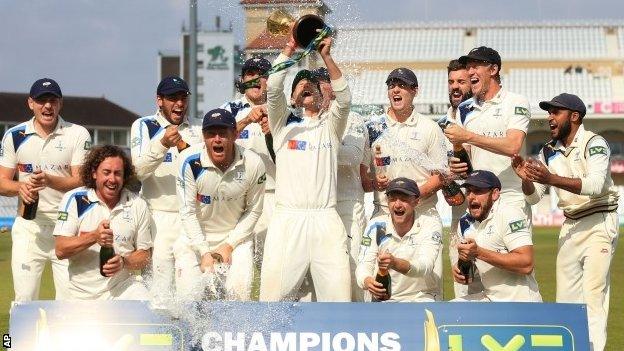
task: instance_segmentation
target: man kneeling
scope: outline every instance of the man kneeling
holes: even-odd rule
[[[140,197],[124,188],[130,178],[134,177],[134,166],[121,148],[109,144],[92,149],[87,155],[85,162],[80,171],[81,180],[85,186],[67,192],[60,203],[58,218],[54,231],[55,241],[55,251],[58,259],[69,259],[70,292],[74,299],[93,299],[148,300],[148,292],[141,281],[141,277],[131,274],[130,270],[142,270],[150,260],[152,244],[150,228],[150,214],[146,202]],[[115,252],[100,268],[101,250],[111,249]]]
[[[356,275],[358,285],[371,294],[374,301],[415,302],[434,302],[437,298],[436,293],[440,287],[433,270],[438,253],[442,248],[441,238],[442,228],[439,220],[415,213],[414,208],[417,204],[420,194],[417,184],[413,180],[400,177],[392,180],[386,188],[386,192],[390,214],[374,219],[369,224],[362,239]],[[387,276],[389,276],[389,290],[384,286],[383,281],[388,281]]]
[[[538,302],[542,301],[534,274],[533,243],[523,208],[511,206],[502,206],[499,201],[501,184],[497,176],[490,171],[478,170],[470,174],[462,185],[466,190],[466,197],[468,212],[460,218],[458,231],[462,238],[462,243],[458,244],[459,263],[453,266],[452,270],[455,281],[462,284],[469,284],[471,279],[467,269],[463,274],[458,266],[463,262],[469,267],[473,263],[478,270],[484,287],[482,292],[458,298],[453,301]]]

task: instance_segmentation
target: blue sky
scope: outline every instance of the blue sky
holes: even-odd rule
[[[150,114],[154,109],[154,93],[157,83],[157,54],[159,50],[178,51],[182,23],[188,23],[188,0],[1,0],[0,5],[0,49],[0,91],[26,92],[33,81],[44,76],[51,77],[59,82],[65,95],[103,96],[141,115]],[[349,23],[437,21],[569,21],[574,22],[598,19],[611,19],[624,18],[624,0],[525,0],[521,1],[501,0],[484,0],[462,1],[438,0],[325,0],[334,11],[329,20],[335,26]],[[228,26],[230,22],[242,23],[243,16],[239,1],[227,0],[198,0],[199,20],[205,29],[214,26],[214,15],[221,15],[223,25]],[[244,27],[234,26],[238,41],[242,42]]]

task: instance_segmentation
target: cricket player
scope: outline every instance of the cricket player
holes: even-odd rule
[[[457,245],[459,260],[475,262],[484,288],[481,292],[457,298],[453,301],[541,302],[542,300],[534,274],[534,258],[532,238],[525,214],[521,208],[507,206],[500,201],[501,182],[493,172],[482,170],[474,170],[461,186],[465,188],[468,211],[460,220],[459,231],[464,242]],[[456,263],[452,269],[454,280],[462,284],[469,284],[471,280],[462,274]]]
[[[590,342],[593,350],[603,350],[606,343],[607,322],[609,309],[610,277],[610,266],[618,240],[618,191],[612,179],[610,168],[610,150],[608,142],[601,136],[585,129],[583,124],[586,108],[582,100],[575,95],[563,93],[548,101],[540,102],[539,106],[549,114],[548,120],[552,140],[545,145],[539,153],[538,160],[526,161],[516,154],[513,160],[514,169],[522,181],[522,188],[530,204],[536,204],[546,191],[548,186],[552,186],[559,200],[558,205],[566,217],[560,230],[556,265],[557,303],[587,303]]]
[[[390,106],[384,115],[374,117],[367,123],[369,138],[369,143],[373,157],[372,161],[376,192],[374,198],[375,209],[371,219],[389,214],[384,192],[389,181],[398,177],[405,177],[415,180],[419,187],[420,193],[420,199],[416,209],[418,216],[428,216],[441,223],[441,219],[435,206],[437,202],[437,197],[436,193],[443,185],[441,177],[437,175],[432,175],[432,171],[448,170],[448,162],[444,136],[439,126],[433,121],[417,112],[413,104],[414,100],[418,93],[418,81],[414,72],[407,68],[398,68],[391,71],[386,80],[388,98]],[[440,281],[439,288],[442,289],[442,255],[436,261],[435,273]],[[442,290],[434,296],[443,299]]]
[[[202,142],[200,128],[189,121],[187,114],[189,89],[185,81],[178,77],[163,77],[156,90],[157,112],[153,115],[137,119],[131,126],[131,154],[138,178],[142,183],[141,193],[147,202],[153,217],[152,227],[154,240],[154,248],[152,262],[152,306],[159,308],[167,308],[172,301],[175,292],[173,244],[180,235],[179,205],[176,196],[177,159],[180,152],[190,145]]]
[[[133,166],[130,159],[120,147],[109,145],[93,148],[86,158],[79,175],[85,185],[66,193],[59,205],[58,217],[54,231],[56,257],[69,260],[70,291],[73,299],[96,300],[148,300],[149,294],[140,277],[131,273],[130,270],[141,270],[148,265],[151,254],[152,240],[150,227],[151,217],[147,204],[139,195],[124,188],[128,181],[135,176]],[[113,246],[115,255],[104,264],[100,273],[100,251],[102,246]]]
[[[501,58],[497,51],[488,47],[482,46],[473,49],[466,55],[459,58],[459,62],[466,65],[469,77],[473,97],[459,105],[459,123],[450,125],[443,131],[451,143],[469,144],[469,154],[473,169],[489,170],[498,176],[501,182],[500,201],[506,205],[518,207],[526,213],[529,227],[531,222],[530,208],[526,203],[521,187],[521,180],[512,170],[510,157],[521,152],[526,135],[530,118],[530,107],[526,97],[509,91],[502,87],[500,78]],[[465,176],[467,168],[465,163],[459,163],[457,158],[451,158],[451,170],[455,173]]]
[[[271,67],[271,63],[263,57],[257,57],[246,60],[242,67],[240,80],[237,84],[239,91],[243,96],[239,99],[224,104],[221,108],[229,111],[236,118],[238,135],[236,141],[237,145],[255,152],[260,156],[266,169],[267,177],[265,184],[265,190],[263,211],[254,229],[254,259],[260,264],[262,260],[262,250],[269,221],[274,208],[275,180],[275,157],[272,144],[272,136],[269,129],[266,105],[266,74]],[[253,81],[258,81],[253,85],[248,87],[244,84]]]
[[[13,301],[20,302],[36,300],[39,296],[41,274],[47,261],[51,262],[57,300],[69,298],[67,261],[57,259],[54,253],[54,239],[52,234],[57,214],[58,205],[64,193],[81,185],[79,170],[87,151],[91,146],[91,137],[84,127],[67,122],[59,114],[63,104],[61,88],[53,79],[43,78],[33,82],[27,102],[34,116],[29,120],[7,130],[2,140],[0,151],[0,196],[19,196],[20,210],[26,205],[38,201],[36,215],[33,220],[25,220],[19,213],[11,230],[12,242],[11,264],[15,297]]]
[[[236,121],[231,113],[223,109],[215,109],[208,112],[203,118],[202,127],[204,142],[191,147],[181,153],[177,191],[180,204],[180,214],[182,226],[185,235],[179,238],[174,247],[174,252],[176,263],[176,280],[179,298],[197,300],[203,298],[202,273],[214,271],[215,260],[230,266],[225,283],[228,299],[247,301],[251,299],[251,286],[253,275],[253,230],[262,210],[266,176],[263,162],[257,154],[236,145]]]
[[[290,104],[284,93],[285,70],[274,73],[268,78],[267,87],[268,117],[276,154],[276,208],[268,228],[261,275],[260,301],[269,301],[295,299],[305,275],[310,272],[318,301],[330,301],[345,302],[351,300],[351,280],[347,242],[347,234],[336,210],[338,150],[346,126],[351,104],[351,94],[346,81],[330,54],[332,38],[324,38],[317,49],[327,68],[336,97],[327,110],[322,109],[322,98],[317,78],[310,71],[302,70],[294,78]],[[292,36],[283,51],[274,62],[274,66],[289,59],[296,51]],[[295,111],[290,111],[287,105],[294,105]]]
[[[386,300],[394,302],[433,302],[437,300],[436,295],[440,292],[439,281],[434,272],[434,267],[439,253],[442,249],[442,227],[439,221],[429,216],[420,216],[415,209],[418,202],[420,193],[416,182],[407,178],[399,177],[390,181],[386,189],[386,193],[390,214],[376,218],[370,221],[362,240],[359,261],[356,272],[357,282],[361,288],[365,289],[377,300]],[[391,294],[387,300],[387,292],[381,283],[376,281],[375,277],[378,269],[388,269],[391,280]]]
[[[352,112],[349,115],[346,128],[341,140],[338,153],[337,184],[337,210],[347,232],[352,276],[352,301],[363,301],[362,289],[358,286],[355,277],[355,270],[358,260],[360,244],[366,225],[364,202],[364,190],[372,191],[372,185],[369,180],[367,174],[371,158],[370,149],[368,142],[368,133],[363,119],[359,114]],[[335,96],[331,84],[329,73],[326,68],[322,67],[312,71],[318,80],[323,98],[322,109],[328,109]]]
[[[461,103],[471,98],[472,94],[468,72],[465,65],[456,60],[451,60],[447,68],[448,78],[448,90],[450,106],[446,114],[438,123],[442,125],[448,123],[462,124],[459,120],[458,108]],[[457,230],[460,217],[466,212],[467,205],[465,201],[462,205],[451,207],[451,223],[449,233],[449,253],[452,268],[457,262],[457,249],[456,244],[459,242]],[[478,275],[478,271],[475,271],[475,278],[470,285],[466,285],[454,282],[454,296],[458,297],[482,291],[483,287],[480,282]],[[446,138],[446,144],[449,158],[453,157],[453,144]],[[464,147],[469,149],[468,144]]]

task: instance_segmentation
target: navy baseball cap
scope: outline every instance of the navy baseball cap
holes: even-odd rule
[[[472,49],[467,55],[462,56],[458,59],[460,63],[465,64],[469,61],[481,61],[489,63],[498,65],[500,71],[501,65],[501,58],[498,52],[491,48],[485,46],[481,46]]]
[[[478,188],[485,189],[498,188],[500,191],[501,185],[499,178],[493,173],[489,171],[483,170],[476,170],[468,175],[461,187],[466,187],[470,185]]]
[[[179,92],[185,92],[190,95],[190,91],[186,82],[182,78],[175,76],[169,76],[162,79],[158,86],[156,91],[157,95],[163,96],[172,95]]]
[[[319,83],[318,77],[311,71],[306,69],[303,69],[298,72],[293,80],[291,90],[291,97],[294,92],[296,85],[302,80],[307,80],[318,85]],[[319,89],[320,91],[320,87],[319,85]]]
[[[318,80],[326,82],[330,82],[331,81],[328,70],[324,67],[321,67],[314,70],[313,69],[313,73]]]
[[[236,128],[236,121],[233,115],[228,111],[224,109],[218,108],[207,112],[203,118],[202,126],[202,130],[204,131],[212,127],[219,127]]]
[[[248,71],[254,69],[252,70],[257,70],[262,73],[260,74],[265,74],[272,66],[270,62],[264,58],[262,57],[255,57],[257,58],[252,58],[245,61],[242,67],[241,71],[243,75]]]
[[[35,99],[47,94],[53,95],[59,98],[62,98],[62,94],[61,89],[57,82],[52,79],[48,78],[43,78],[34,82],[30,89],[29,96]]]
[[[404,177],[400,177],[394,179],[390,181],[386,189],[386,195],[393,193],[402,193],[407,195],[419,197],[420,196],[420,192],[416,182],[410,179]]]
[[[404,67],[400,67],[393,70],[388,76],[385,83],[388,85],[392,80],[399,80],[412,86],[418,87],[418,83],[417,78],[414,72],[409,69]]]
[[[539,107],[547,112],[551,108],[557,108],[569,110],[574,111],[579,113],[581,117],[584,117],[586,113],[586,107],[582,100],[577,96],[573,94],[563,93],[556,96],[550,101],[543,101],[539,103]]]

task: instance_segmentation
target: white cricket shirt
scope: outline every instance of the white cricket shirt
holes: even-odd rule
[[[361,181],[360,172],[360,163],[369,167],[370,159],[370,148],[368,144],[368,133],[364,123],[364,119],[359,114],[351,112],[349,116],[346,128],[340,144],[338,155],[337,186],[337,201],[355,201],[364,202],[364,192]]]

